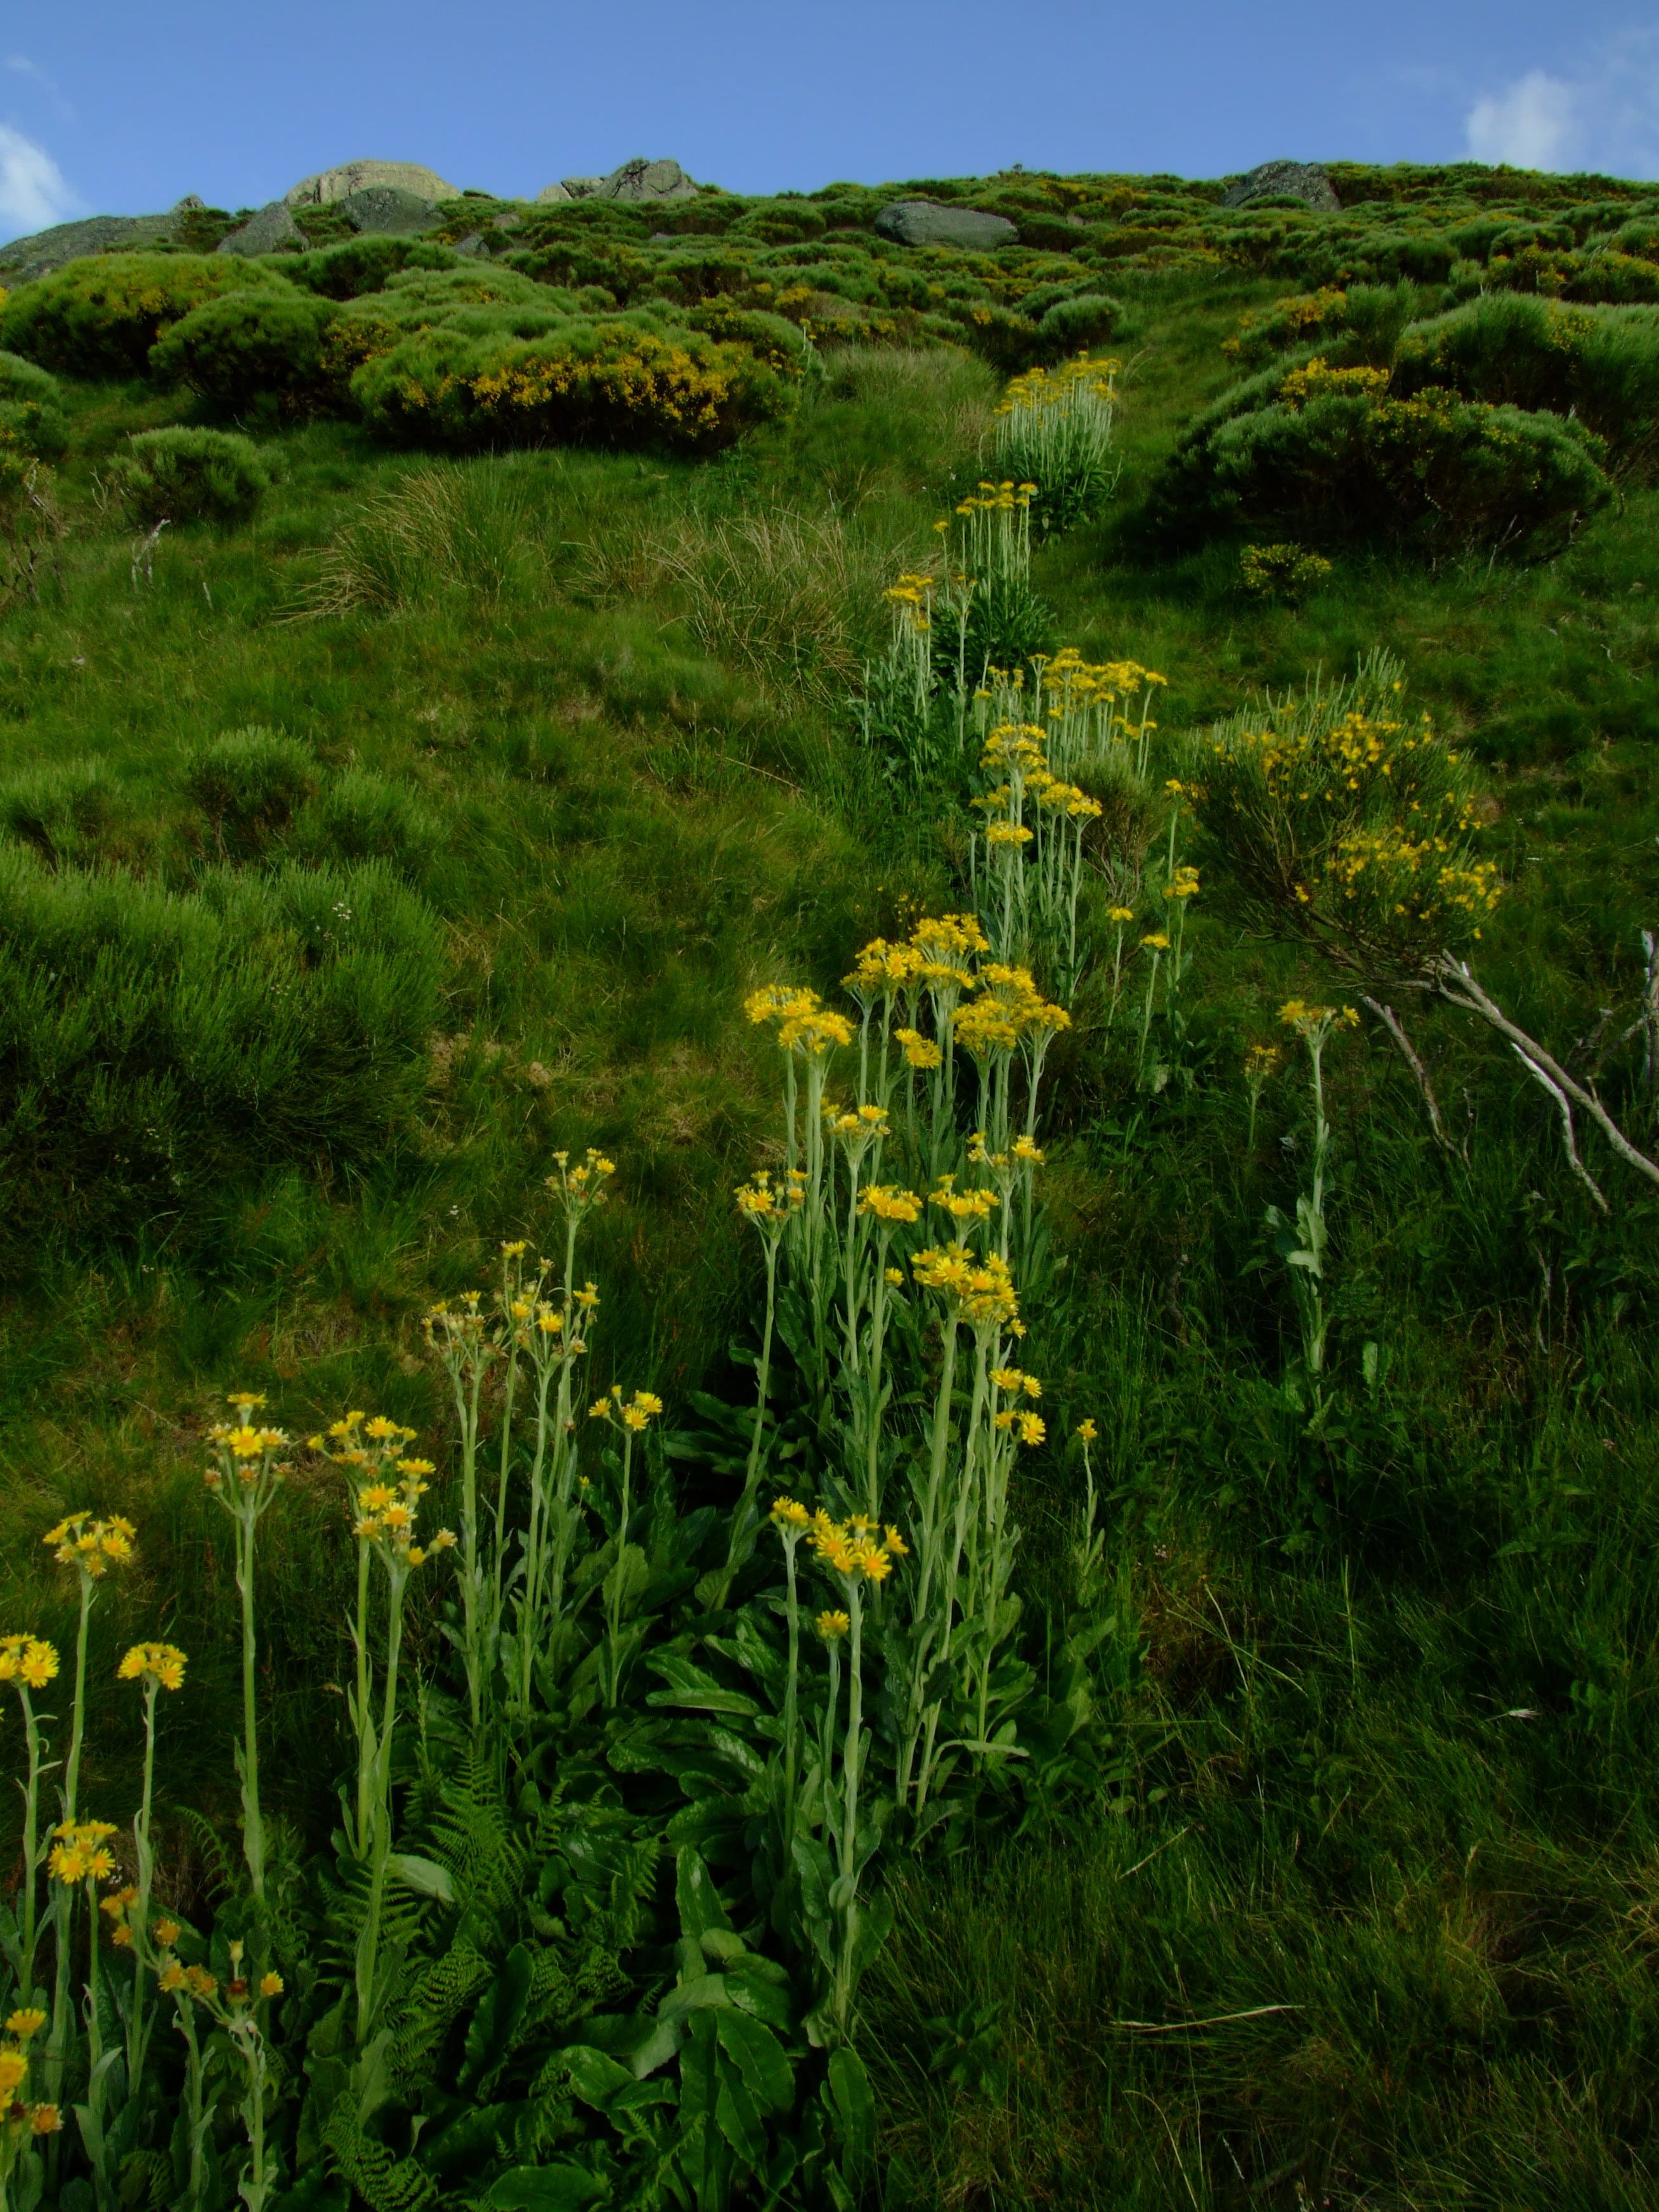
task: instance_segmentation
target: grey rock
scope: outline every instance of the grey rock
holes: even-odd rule
[[[246,222],[222,240],[216,250],[219,252],[253,258],[295,246],[303,247],[307,240],[285,201],[276,199],[262,208]]]
[[[58,225],[42,232],[13,240],[0,248],[0,281],[13,283],[30,281],[61,268],[75,258],[118,250],[127,250],[169,240],[174,233],[175,217],[171,213],[127,217],[100,216]]]
[[[941,245],[984,252],[1018,242],[1018,233],[1015,223],[988,211],[915,199],[895,203],[879,212],[874,226],[880,235],[908,246]]]
[[[432,203],[458,197],[457,189],[429,168],[415,163],[366,160],[349,162],[302,179],[283,196],[289,206],[331,205],[366,189],[387,188],[410,193]]]
[[[605,177],[567,178],[560,186],[549,185],[538,196],[540,202],[559,199],[610,199],[627,203],[659,203],[680,200],[695,196],[698,188],[673,159],[650,161],[635,156]]]
[[[418,233],[428,228],[434,213],[433,201],[406,190],[388,186],[367,186],[346,196],[336,204],[356,231],[380,234],[406,235]]]
[[[181,198],[169,212],[176,216],[205,210],[206,204],[199,195],[190,193]]]
[[[1317,212],[1340,212],[1340,203],[1323,166],[1278,159],[1260,165],[1245,175],[1226,180],[1221,204],[1225,208],[1243,208],[1264,197],[1293,197]]]
[[[536,197],[536,204],[541,204],[571,201],[574,196],[563,183],[550,183],[539,191]]]

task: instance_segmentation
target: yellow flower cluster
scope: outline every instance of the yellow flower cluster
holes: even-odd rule
[[[1000,1052],[1012,1052],[1028,1037],[1051,1035],[1071,1027],[1071,1018],[1065,1009],[1042,998],[1029,969],[988,963],[975,977],[978,995],[953,1015],[954,1036],[976,1058],[987,1059]]]
[[[1016,483],[1011,479],[997,483],[986,479],[980,482],[976,492],[967,495],[956,507],[956,515],[966,518],[979,514],[1009,514],[1027,509],[1039,488],[1035,483]]]
[[[895,1186],[868,1185],[860,1192],[858,1209],[861,1213],[890,1225],[912,1225],[921,1215],[922,1201],[915,1194]]]
[[[1020,1336],[1025,1333],[1008,1263],[994,1252],[981,1258],[957,1243],[946,1248],[930,1248],[912,1256],[911,1267],[918,1285],[939,1293],[956,1316],[976,1327],[992,1328]]]
[[[1012,380],[995,413],[1000,416],[1038,415],[1077,405],[1079,396],[1109,404],[1115,399],[1115,379],[1122,364],[1115,357],[1091,358],[1085,352],[1051,372],[1039,366]]]
[[[84,1880],[105,1881],[115,1873],[115,1860],[106,1847],[106,1839],[117,1832],[114,1824],[101,1821],[64,1822],[52,1830],[55,1839],[47,1860],[50,1875],[68,1887]]]
[[[884,1529],[864,1515],[855,1515],[839,1523],[821,1509],[814,1513],[793,1498],[780,1496],[775,1501],[769,1515],[775,1525],[786,1534],[806,1534],[821,1564],[850,1582],[862,1578],[879,1584],[890,1576],[894,1560],[908,1556],[908,1547],[897,1528],[890,1524]],[[819,1632],[827,1636],[845,1632],[850,1623],[843,1613],[819,1616]],[[842,1627],[825,1630],[824,1620],[841,1621]]]
[[[610,1396],[595,1401],[589,1408],[589,1418],[617,1425],[632,1433],[644,1432],[652,1419],[660,1415],[664,1410],[663,1401],[654,1393],[638,1389],[630,1400],[624,1402],[621,1385],[613,1385]]]
[[[797,1169],[776,1182],[767,1170],[757,1170],[749,1182],[738,1187],[733,1194],[740,1215],[764,1231],[778,1227],[796,1214],[805,1200],[805,1172]]]
[[[1451,841],[1442,835],[1413,839],[1398,824],[1379,830],[1356,831],[1341,840],[1328,871],[1328,878],[1342,897],[1352,901],[1368,890],[1391,904],[1394,915],[1426,923],[1437,919],[1447,908],[1455,908],[1477,921],[1490,916],[1502,897],[1503,887],[1496,863],[1462,860]]]
[[[1322,355],[1288,373],[1279,386],[1279,398],[1297,412],[1313,399],[1331,395],[1371,400],[1380,398],[1389,386],[1389,373],[1387,369],[1364,366],[1344,368],[1332,368]]]
[[[181,1689],[187,1660],[182,1650],[166,1643],[141,1643],[130,1648],[118,1666],[118,1680],[154,1684],[171,1692]]]
[[[781,1048],[814,1060],[852,1042],[854,1029],[847,1018],[823,1007],[817,994],[808,989],[773,985],[751,994],[744,1003],[748,1019],[757,1026],[775,1023]]]
[[[1317,1034],[1322,1036],[1334,1025],[1357,1028],[1359,1018],[1356,1009],[1351,1006],[1336,1007],[1310,1004],[1299,999],[1291,999],[1280,1006],[1279,1018],[1285,1025],[1294,1028],[1304,1036]]]
[[[44,1535],[43,1542],[52,1549],[55,1560],[61,1565],[76,1566],[88,1579],[99,1580],[113,1566],[125,1566],[132,1560],[136,1528],[131,1522],[117,1515],[106,1520],[93,1518],[88,1511],[83,1510],[67,1516]]]
[[[0,1682],[14,1681],[27,1690],[43,1688],[59,1674],[59,1656],[53,1644],[28,1634],[15,1633],[0,1639]]]
[[[4,2021],[5,2041],[0,2044],[0,2124],[27,2128],[29,2134],[40,2137],[58,2132],[62,2124],[58,2108],[54,2103],[28,2103],[22,2095],[29,2072],[29,2045],[46,2022],[46,2011],[33,2006],[15,2009]]]

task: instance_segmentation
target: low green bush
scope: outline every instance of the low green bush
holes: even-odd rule
[[[1123,313],[1121,302],[1103,293],[1085,293],[1066,297],[1046,309],[1036,325],[1039,355],[1045,361],[1054,361],[1109,342],[1119,332]]]
[[[50,763],[0,784],[0,824],[9,837],[31,848],[52,868],[84,864],[95,858],[117,809],[112,783],[96,759],[88,759]]]
[[[466,447],[580,441],[705,452],[729,445],[748,428],[785,412],[789,397],[786,380],[748,350],[692,331],[655,329],[641,320],[568,320],[530,340],[474,336],[453,325],[428,329],[367,363],[352,380],[352,391],[371,429],[400,441]]]
[[[131,520],[142,525],[209,520],[232,525],[251,516],[273,481],[270,467],[258,447],[243,435],[206,428],[173,428],[136,434],[110,473]]]
[[[265,261],[230,255],[131,253],[86,258],[22,287],[8,298],[0,310],[0,345],[50,369],[82,376],[128,376],[143,374],[151,349],[162,331],[209,300],[238,290],[287,291],[287,279]]]
[[[343,302],[381,289],[392,276],[407,269],[442,272],[462,264],[453,250],[431,239],[365,234],[284,259],[282,271],[290,281],[322,297]]]
[[[0,351],[0,447],[34,459],[58,459],[68,447],[68,426],[61,404],[61,392],[57,380],[44,369],[15,354]]]
[[[1390,393],[1387,370],[1367,367],[1336,368],[1317,357],[1249,380],[1197,419],[1178,445],[1154,496],[1152,513],[1176,531],[1274,521],[1315,538],[1382,531],[1431,544],[1480,544],[1537,550],[1558,542],[1611,497],[1604,442],[1583,425],[1551,414],[1468,400],[1441,387],[1424,387],[1407,398]]]
[[[242,855],[257,850],[272,833],[284,828],[318,787],[318,763],[308,747],[277,731],[252,725],[219,736],[192,762],[185,783],[189,796],[204,810],[224,848]]]
[[[1396,351],[1393,384],[1405,396],[1431,386],[1452,390],[1467,398],[1572,416],[1606,439],[1617,455],[1645,458],[1659,439],[1659,307],[1569,307],[1538,295],[1498,292],[1407,330]]]
[[[295,850],[313,859],[348,863],[381,860],[405,876],[418,879],[441,841],[438,825],[410,785],[353,769],[331,781],[302,810],[294,823],[291,843]]]
[[[240,413],[263,401],[276,400],[291,412],[307,412],[323,404],[329,389],[324,369],[324,338],[338,310],[332,302],[304,293],[230,292],[193,310],[164,333],[149,352],[150,372],[160,380],[182,384],[216,407]]]
[[[225,1189],[283,1163],[337,1166],[371,1161],[393,1143],[420,1094],[423,1048],[436,1012],[443,963],[441,934],[432,914],[383,866],[347,871],[289,866],[264,877],[216,870],[188,896],[114,873],[52,872],[35,853],[0,847],[0,1252],[10,1264],[38,1257],[42,1243],[189,1236],[204,1227]]]

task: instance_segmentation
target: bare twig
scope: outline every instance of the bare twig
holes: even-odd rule
[[[1587,1114],[1625,1163],[1659,1186],[1659,1165],[1630,1141],[1593,1091],[1570,1075],[1546,1049],[1507,1017],[1476,981],[1466,962],[1443,952],[1431,970],[1434,985],[1449,1002],[1479,1016],[1515,1047],[1531,1073],[1541,1082],[1546,1078],[1563,1107],[1569,1101]]]
[[[1570,1102],[1559,1085],[1521,1046],[1511,1042],[1511,1048],[1528,1071],[1555,1103],[1562,1117],[1564,1145],[1571,1170],[1582,1181],[1603,1213],[1611,1212],[1606,1198],[1583,1164],[1577,1148]]]
[[[1642,937],[1645,962],[1645,976],[1642,1026],[1644,1031],[1644,1079],[1650,1094],[1659,1097],[1659,933],[1644,930]]]
[[[131,582],[135,590],[137,586],[141,566],[147,584],[153,584],[153,565],[155,550],[161,533],[169,525],[169,519],[165,517],[157,521],[147,537],[135,545],[131,567]]]
[[[1426,1110],[1436,1141],[1445,1150],[1453,1150],[1427,1070],[1393,1009],[1370,995],[1362,994],[1363,1002],[1382,1024],[1406,1060],[1416,1081]]]

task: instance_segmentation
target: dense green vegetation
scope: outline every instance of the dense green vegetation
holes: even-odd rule
[[[142,1694],[112,1676],[137,1639],[188,1655],[184,1688],[160,1689],[151,1911],[219,1985],[198,2016],[216,2101],[191,2160],[185,2043],[155,2016],[153,2094],[93,2097],[84,2033],[64,2045],[64,2130],[19,2202],[104,2206],[234,2203],[249,2178],[245,2057],[263,2052],[269,2204],[1639,2207],[1656,2172],[1655,1232],[1659,1199],[1553,1068],[1644,1153],[1659,1147],[1659,789],[1652,700],[1659,206],[1641,187],[1476,170],[1332,170],[1346,211],[1223,210],[1217,188],[1166,179],[1006,178],[915,187],[1008,214],[1021,242],[988,256],[890,246],[872,232],[890,190],[757,202],[706,192],[667,211],[468,199],[431,240],[335,238],[317,210],[308,252],[203,276],[195,253],[118,256],[20,289],[0,308],[0,1139],[7,1601],[0,1627],[50,1638],[64,1670],[35,1705],[67,1743],[77,1579],[40,1541],[67,1511],[128,1516],[137,1560],[107,1575],[92,1613],[82,1815],[118,1823],[120,1878],[147,1881]],[[728,1534],[776,1492],[849,1510],[836,1424],[861,1441],[870,1400],[836,1378],[811,1316],[842,1310],[787,1254],[768,1406],[753,1432],[766,1242],[731,1203],[755,1165],[782,1160],[777,1052],[743,1001],[768,985],[805,987],[857,1018],[841,986],[861,946],[975,907],[994,933],[1011,866],[969,805],[1025,772],[1008,746],[981,776],[971,694],[1002,667],[1069,647],[1158,726],[1066,767],[1079,810],[1082,958],[1060,904],[1018,939],[1071,1011],[1047,1053],[1036,1214],[1012,1248],[1047,1433],[1014,1473],[1004,1672],[1021,1763],[965,1743],[933,1820],[901,1800],[856,1890],[878,1934],[854,1975],[825,1879],[790,1874],[767,1796],[785,1736],[781,1547]],[[464,1328],[422,1320],[501,1279],[503,1240],[563,1253],[556,1152],[615,1162],[606,1203],[582,1218],[576,1278],[599,1285],[589,1398],[656,1394],[639,1430],[584,1426],[594,1602],[518,1705],[506,1633],[479,1691],[459,1567],[437,1556],[410,1572],[397,1759],[377,1781],[348,1626],[360,1605],[345,1490],[336,1466],[299,1444],[365,1407],[416,1432],[433,1486],[421,1526],[459,1525],[462,1458],[445,1355],[465,1366]],[[872,1599],[872,1777],[902,1773],[909,1577],[945,1338],[939,1307],[894,1323],[887,1515],[910,1540]],[[996,492],[1004,378],[1109,342],[1121,356],[1113,486],[1097,455],[1029,512]],[[293,1468],[258,1524],[260,1793],[252,1822],[232,1753],[245,1727],[233,1534],[202,1479],[234,1389],[263,1394]],[[1359,766],[1280,803],[1249,739],[1360,717]],[[1446,846],[1404,861],[1365,762],[1408,782]],[[921,1190],[969,1171],[961,1125],[888,1159]],[[228,1992],[240,1936],[283,1989],[255,2039]],[[129,1959],[102,1948],[106,2051],[135,2046]],[[1451,999],[1437,957],[1472,972],[1547,1066]],[[505,1409],[494,1377],[482,1415],[487,1492]],[[1353,874],[1400,884],[1363,930]],[[614,1535],[625,1466],[638,1574]],[[817,1716],[834,1642],[802,1662]],[[377,1671],[393,1578],[375,1565]],[[469,1727],[469,1699],[500,1700],[494,1734]]]

